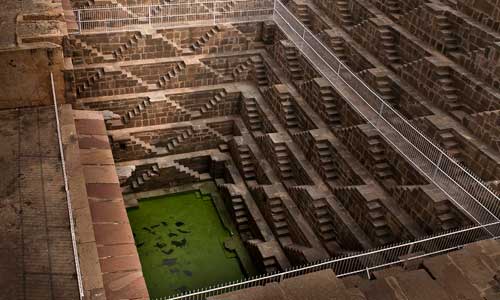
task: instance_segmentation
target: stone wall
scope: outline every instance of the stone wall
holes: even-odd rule
[[[394,190],[394,196],[400,204],[402,208],[406,210],[419,225],[429,234],[440,232],[465,226],[470,224],[470,221],[448,201],[446,195],[436,188],[428,186],[407,186],[405,187],[400,187]]]
[[[472,131],[475,135],[479,137],[494,149],[500,152],[500,110],[491,111],[468,115],[463,121],[464,125]]]
[[[262,38],[262,26],[257,23],[246,23],[238,25],[226,24],[214,26],[177,28],[173,29],[147,29],[143,31],[136,31],[105,33],[88,33],[70,36],[65,41],[65,55],[72,58],[74,65],[159,58],[201,54],[210,54],[249,50],[258,48]]]
[[[491,28],[497,32],[500,32],[500,8],[498,0],[457,0],[457,6],[459,10],[470,16],[479,22]]]
[[[400,72],[401,77],[412,84],[421,87],[422,93],[438,106],[450,110],[460,110],[466,113],[471,113],[497,109],[499,107],[498,98],[498,93],[483,85],[459,71],[447,62],[434,57],[427,57],[402,68]]]

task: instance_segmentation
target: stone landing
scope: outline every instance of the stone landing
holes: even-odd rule
[[[70,173],[70,183],[73,200],[80,258],[85,289],[91,299],[148,299],[148,294],[133,236],[126,212],[102,114],[95,112],[72,110],[70,106],[64,106],[62,110],[65,147]]]

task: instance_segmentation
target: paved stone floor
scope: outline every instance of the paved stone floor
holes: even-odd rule
[[[12,47],[16,45],[16,34],[15,36],[16,28],[16,17],[21,8],[22,1],[0,0],[0,4],[2,8],[0,11],[0,32],[3,32],[0,36],[0,49]]]
[[[67,206],[63,182],[62,170],[59,156],[55,118],[52,106],[26,109],[0,111],[0,268],[0,299],[78,299],[78,293]]]

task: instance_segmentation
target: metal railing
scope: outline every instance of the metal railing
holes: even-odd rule
[[[278,0],[270,1],[248,1],[198,1],[186,4],[156,5],[139,7],[87,9],[77,10],[79,25],[82,31],[118,31],[145,26],[170,28],[187,25],[204,25],[233,22],[259,21],[259,17],[266,19],[270,18],[269,12],[273,14],[272,18],[282,32],[289,38],[316,69],[344,98],[353,108],[378,130],[382,137],[390,144],[432,183],[436,185],[463,212],[478,225],[457,231],[439,234],[413,241],[333,259],[281,272],[220,285],[172,297],[167,299],[200,299],[244,288],[280,281],[287,278],[325,269],[333,269],[338,276],[345,276],[362,273],[370,275],[370,271],[453,250],[475,241],[500,236],[500,199],[479,177],[458,163],[372,90],[355,74],[346,66],[306,27]],[[401,259],[406,255],[414,255],[410,258]],[[248,9],[247,13],[243,10],[244,4]]]
[[[498,217],[500,213],[500,199],[493,191],[474,174],[458,163],[422,133],[397,111],[373,91],[356,75],[336,57],[333,53],[278,0],[275,0],[274,21],[323,77],[344,96],[345,100],[376,129],[393,146],[417,169],[431,182],[439,188],[466,214],[479,225],[500,221]],[[489,232],[492,237],[498,236],[500,232]],[[345,87],[349,89],[346,94]]]
[[[500,222],[496,222],[491,224],[476,226],[456,231],[423,238],[412,242],[402,243],[391,246],[358,253],[350,254],[350,255],[322,261],[317,263],[293,268],[280,272],[258,276],[233,282],[225,283],[186,293],[168,297],[156,298],[158,300],[202,300],[209,297],[256,286],[262,286],[272,282],[280,282],[286,279],[310,273],[328,269],[332,269],[338,277],[342,277],[359,274],[363,275],[370,279],[372,271],[379,269],[394,266],[401,265],[430,256],[439,254],[459,249],[465,245],[476,241],[489,238],[489,235],[485,233],[485,226],[490,231],[498,232],[500,229]]]
[[[91,32],[110,32],[143,29],[146,27],[159,28],[171,28],[200,25],[214,25],[224,23],[256,22],[261,21],[272,20],[273,12],[273,0],[201,0],[184,3],[175,3],[156,5],[149,5],[127,6],[119,5],[104,7],[93,7],[76,9],[74,12],[78,28],[80,33]]]
[[[75,271],[77,276],[77,280],[80,300],[84,299],[84,293],[81,272],[78,252],[76,240],[75,227],[74,219],[71,200],[71,195],[69,190],[68,179],[65,160],[64,150],[63,146],[58,107],[54,80],[52,71],[50,74],[50,80],[53,102],[55,115],[59,149],[61,162],[65,193],[67,202],[68,212],[72,242],[73,253],[75,262]]]

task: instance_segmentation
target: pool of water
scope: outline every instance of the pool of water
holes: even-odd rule
[[[245,273],[240,262],[242,255],[247,255],[237,235],[232,235],[222,222],[210,195],[204,195],[197,191],[193,191],[141,200],[138,208],[129,209],[128,214],[134,235],[149,293],[151,298],[173,295],[184,291],[196,289],[223,282],[232,281],[245,277]],[[228,245],[236,245],[239,251],[228,250]],[[248,261],[250,257],[243,257],[243,261]]]

